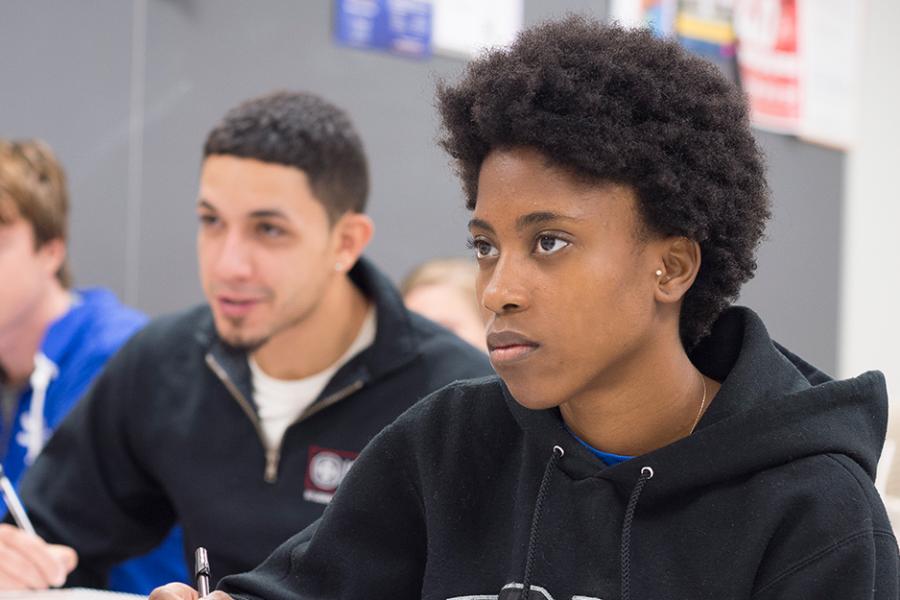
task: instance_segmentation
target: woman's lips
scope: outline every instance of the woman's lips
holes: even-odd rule
[[[491,332],[487,336],[487,344],[491,362],[496,366],[520,361],[530,357],[541,345],[518,332],[507,330]]]

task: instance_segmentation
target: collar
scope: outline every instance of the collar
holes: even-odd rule
[[[359,382],[363,384],[380,378],[412,361],[419,354],[409,313],[403,304],[400,294],[388,278],[368,259],[361,257],[349,272],[350,279],[373,304],[376,312],[377,326],[375,338],[371,346],[341,367],[329,382],[320,397],[327,396],[344,387]],[[205,351],[211,354],[246,398],[252,398],[252,380],[245,350],[233,348],[223,341],[216,332],[211,311],[208,310],[199,323],[195,337]]]

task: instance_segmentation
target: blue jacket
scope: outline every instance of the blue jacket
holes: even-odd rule
[[[50,435],[87,390],[107,361],[148,320],[142,313],[121,304],[111,292],[98,288],[74,291],[76,299],[69,311],[49,326],[41,345],[29,385],[21,394],[10,430],[4,432],[4,424],[0,420],[0,455],[4,470],[15,485],[40,451]],[[122,591],[146,593],[158,584],[186,577],[179,532],[175,531],[159,550],[119,566],[110,573],[111,587]],[[7,509],[0,503],[0,519]]]
[[[50,325],[40,347],[30,385],[22,392],[10,432],[3,430],[4,423],[0,422],[0,440],[4,441],[3,467],[13,484],[17,484],[22,474],[31,463],[46,441],[74,405],[82,396],[108,360],[128,338],[146,323],[146,316],[119,303],[112,293],[104,289],[94,288],[75,291],[76,299],[69,311]],[[42,407],[37,417],[31,412],[34,403]]]

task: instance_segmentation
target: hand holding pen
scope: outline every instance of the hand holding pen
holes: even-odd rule
[[[210,567],[206,548],[198,547],[195,552],[194,574],[196,589],[181,583],[173,583],[157,588],[151,592],[148,600],[199,600],[205,598],[209,600],[232,600],[231,596],[219,591],[210,591]]]
[[[19,528],[32,535],[36,535],[34,528],[28,517],[22,504],[12,484],[5,474],[2,465],[0,465],[0,495],[2,495],[4,501],[16,524]]]
[[[48,544],[36,535],[29,519],[11,483],[0,466],[0,490],[2,497],[18,527],[14,527],[8,524],[0,524],[0,590],[42,589],[61,586],[77,563],[77,555],[73,549],[65,546]]]

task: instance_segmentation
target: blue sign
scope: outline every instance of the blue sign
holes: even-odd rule
[[[431,0],[335,0],[334,33],[336,41],[349,47],[377,49],[406,56],[423,58],[431,56],[432,6]]]

